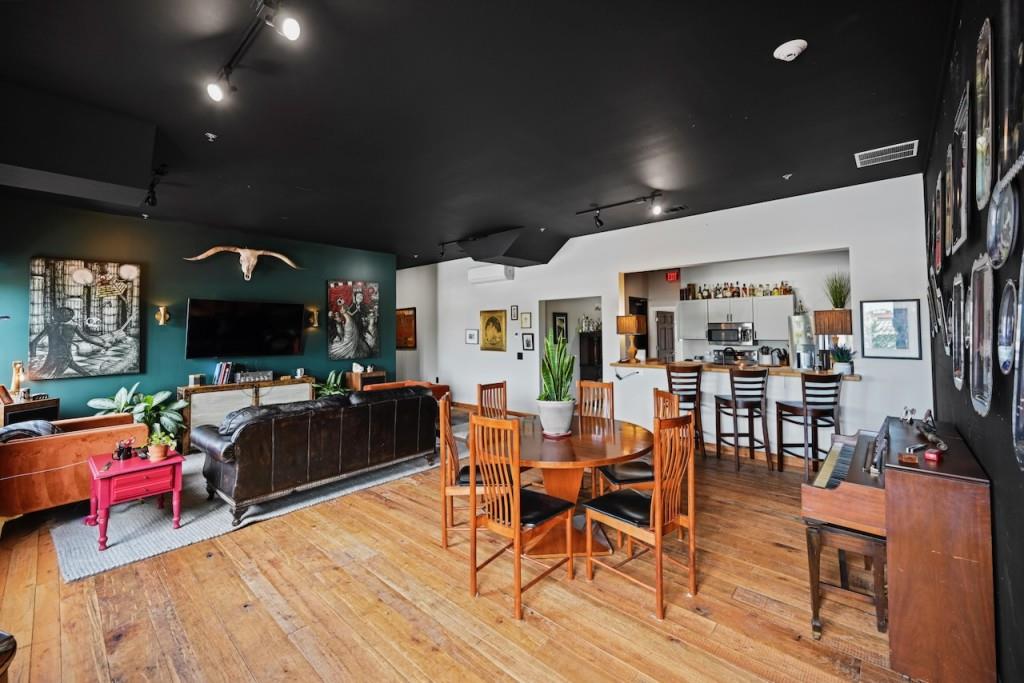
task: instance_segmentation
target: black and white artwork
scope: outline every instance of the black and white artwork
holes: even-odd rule
[[[141,333],[140,290],[141,268],[138,264],[72,259],[37,257],[30,260],[28,376],[34,380],[76,378],[139,373],[141,369]]]

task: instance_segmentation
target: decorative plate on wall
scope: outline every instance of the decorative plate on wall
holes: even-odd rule
[[[962,273],[957,273],[954,278],[951,297],[953,313],[952,328],[952,348],[953,382],[956,389],[961,391],[964,381],[964,358],[963,329],[964,297],[965,293]]]
[[[943,173],[940,169],[936,182],[935,193],[933,197],[934,233],[932,264],[935,273],[937,274],[941,271],[943,256],[943,185]]]
[[[949,253],[954,253],[963,245],[967,238],[970,213],[970,176],[971,154],[973,143],[970,133],[970,83],[964,90],[956,116],[954,128],[955,161],[954,167],[958,176],[958,184],[955,194],[955,205],[957,209],[957,215],[954,225],[952,238],[953,242]]]
[[[954,240],[955,200],[955,181],[953,161],[953,144],[947,144],[946,156],[944,198],[943,225],[943,238],[945,254],[950,256]]]
[[[964,332],[964,336],[963,340],[965,352],[965,361],[969,360],[967,354],[971,347],[972,324],[973,304],[973,293],[970,285],[968,281],[964,305],[963,322]]]
[[[978,38],[975,68],[975,109],[974,113],[975,155],[975,195],[978,210],[984,208],[989,199],[992,182],[993,144],[992,124],[993,118],[992,74],[992,42],[990,21],[986,18],[983,24]]]
[[[1024,388],[1021,375],[1024,370],[1024,337],[1024,296],[1018,296],[1017,305],[1017,316],[1016,335],[1014,352],[1015,356],[1015,364],[1014,383],[1011,408],[1012,414],[1012,433],[1016,458],[1020,468],[1024,471],[1024,394]],[[1024,278],[1024,261],[1022,261],[1019,278]]]
[[[941,290],[937,284],[934,271],[930,271],[931,284],[934,294],[935,300],[934,304],[939,324],[940,339],[947,354],[951,354],[951,343],[948,325],[948,316]]]
[[[1017,315],[1017,301],[1018,295],[1016,285],[1012,279],[1008,279],[1004,286],[1001,297],[996,334],[996,354],[1000,371],[1005,375],[1009,374],[1013,368],[1015,351]]]
[[[993,316],[992,306],[993,296],[993,270],[991,262],[987,254],[983,254],[974,261],[971,274],[972,305],[970,377],[970,390],[972,403],[977,413],[982,416],[987,415],[991,407],[992,387],[992,338]]]
[[[1005,186],[997,184],[991,198],[991,205],[988,211],[986,235],[986,249],[994,269],[999,269],[1004,265],[1014,245],[1017,233],[1017,225],[1019,217],[1019,203],[1017,193],[1012,183]]]

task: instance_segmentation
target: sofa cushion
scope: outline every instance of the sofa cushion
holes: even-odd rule
[[[11,424],[7,426],[0,428],[0,443],[6,443],[13,440],[45,436],[55,434],[61,431],[58,427],[45,420],[30,420]]]
[[[354,406],[413,398],[425,396],[432,397],[431,389],[424,387],[403,387],[391,389],[372,391],[357,391],[350,394],[349,399],[350,404]]]

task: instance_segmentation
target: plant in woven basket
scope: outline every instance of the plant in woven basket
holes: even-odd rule
[[[849,274],[837,272],[825,277],[824,288],[827,297],[834,309],[845,309],[850,296],[851,288]]]
[[[541,369],[542,379],[542,388],[537,400],[544,401],[573,401],[571,390],[573,381],[575,358],[568,350],[568,340],[563,336],[559,336],[556,340],[553,330],[548,332],[544,342],[545,346]]]

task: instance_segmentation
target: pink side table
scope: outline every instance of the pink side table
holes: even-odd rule
[[[136,457],[126,460],[113,460],[109,454],[91,456],[88,461],[92,479],[89,515],[84,523],[91,526],[99,525],[99,551],[106,550],[109,509],[111,505],[159,495],[158,505],[162,510],[164,499],[163,494],[170,492],[172,496],[173,528],[180,528],[180,496],[182,485],[182,466],[184,456],[169,450],[168,458],[155,463]]]

